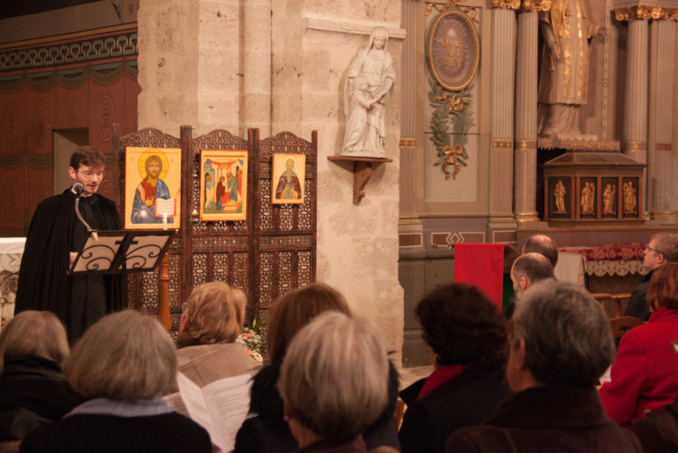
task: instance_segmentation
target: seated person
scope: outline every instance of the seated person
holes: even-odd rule
[[[541,234],[529,236],[523,245],[522,254],[533,253],[538,253],[546,257],[554,270],[558,261],[558,251],[556,242],[548,236]]]
[[[647,294],[652,276],[654,270],[667,262],[678,262],[678,235],[667,233],[659,233],[652,236],[644,251],[643,265],[651,271],[643,278],[641,283],[632,291],[624,316],[631,316],[636,317],[644,321],[648,320],[650,316],[650,311],[647,301]]]
[[[615,349],[608,318],[596,300],[581,286],[570,283],[541,282],[535,285],[519,299],[513,319],[514,332],[509,344],[509,355],[506,373],[508,383],[515,393],[499,405],[492,417],[481,425],[457,430],[448,438],[445,451],[449,453],[542,452],[556,453],[565,452],[628,453],[642,451],[637,438],[630,432],[620,427],[606,415],[595,387],[596,382],[612,361]]]
[[[264,366],[254,378],[251,391],[250,414],[255,415],[245,421],[236,436],[235,453],[257,453],[264,452],[291,453],[298,450],[297,442],[284,419],[282,399],[276,386],[280,372],[280,368],[289,344],[297,333],[316,316],[327,311],[340,312],[350,316],[350,310],[342,294],[328,285],[321,283],[314,283],[289,292],[276,301],[267,318],[266,344],[270,365]],[[400,450],[396,426],[393,415],[398,395],[398,374],[393,366],[389,366],[388,386],[389,392],[388,405],[377,420],[367,430],[363,436],[369,450],[381,446],[390,446]]]
[[[424,329],[423,338],[429,349],[434,370],[430,376],[415,383],[401,392],[400,396],[407,405],[399,435],[403,453],[426,452],[444,452],[446,438],[457,429],[478,424],[490,417],[499,403],[512,394],[504,382],[505,347],[507,339],[506,322],[494,303],[477,287],[459,282],[439,286],[421,300],[416,307],[416,317]]]
[[[246,296],[242,291],[232,288],[227,284],[220,282],[211,282],[199,286],[193,290],[184,306],[179,328],[180,348],[176,352],[179,371],[201,387],[219,379],[250,373],[254,374],[260,366],[259,362],[248,355],[243,346],[235,343],[243,327]]]
[[[299,444],[299,453],[322,452],[368,453],[361,435],[383,412],[387,405],[389,365],[384,342],[377,328],[369,321],[356,319],[338,312],[328,312],[320,315],[299,331],[290,344],[282,365],[278,386],[284,405],[284,413],[291,432]]]
[[[678,453],[678,397],[674,402],[663,408],[650,412],[644,417],[633,424],[629,429],[639,438],[644,453]]]
[[[0,440],[22,439],[29,433],[39,427],[59,419],[83,401],[82,397],[71,389],[61,371],[61,363],[68,357],[69,351],[66,332],[63,325],[55,315],[49,312],[28,310],[18,314],[8,322],[0,334]]]
[[[36,430],[25,438],[21,446],[21,452],[118,452],[135,453],[148,452],[181,453],[185,452],[212,453],[212,447],[208,433],[192,420],[177,413],[160,397],[176,384],[177,365],[174,344],[169,334],[156,319],[131,309],[106,316],[89,328],[77,343],[64,365],[64,372],[72,387],[89,399],[60,420]]]
[[[673,402],[678,394],[678,357],[675,353],[671,343],[678,335],[678,263],[666,263],[654,270],[647,296],[648,303],[652,312],[648,322],[631,330],[621,338],[618,351],[610,372],[610,382],[604,383],[600,390],[600,396],[609,416],[622,426],[627,426],[643,417],[645,413]]]
[[[529,252],[518,257],[514,262],[512,266],[510,276],[513,283],[514,292],[517,297],[531,286],[540,281],[548,279],[555,280],[553,272],[553,267],[549,261],[544,255],[534,252]],[[504,316],[508,319],[510,319],[515,309],[515,301],[512,301],[504,312]]]

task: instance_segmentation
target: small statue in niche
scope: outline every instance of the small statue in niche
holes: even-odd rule
[[[582,189],[581,196],[581,201],[582,215],[592,215],[594,212],[595,188],[591,181],[586,181]]]
[[[348,68],[344,97],[344,107],[347,120],[344,142],[340,156],[372,157],[381,158],[385,157],[384,145],[385,137],[385,106],[391,98],[396,75],[392,57],[386,48],[388,41],[388,31],[382,27],[375,27],[372,31],[367,47],[360,49]]]
[[[633,185],[632,181],[627,181],[624,185],[623,189],[624,197],[624,215],[631,215],[636,214],[636,208],[637,204],[636,199],[636,191]]]
[[[539,136],[557,136],[568,139],[582,138],[578,123],[580,106],[587,103],[589,68],[589,38],[611,35],[611,27],[594,25],[587,20],[586,0],[553,0],[549,12],[539,12],[540,30],[544,39],[544,48],[542,57],[538,91],[539,110],[538,114]]]
[[[607,183],[605,189],[603,193],[603,215],[615,215],[616,213],[614,207],[614,200],[615,196],[616,188],[611,185],[613,184]]]
[[[559,180],[556,185],[554,189],[554,193],[556,209],[556,213],[562,214],[567,212],[565,206],[565,201],[564,201],[566,193],[566,189],[562,181],[563,180]]]

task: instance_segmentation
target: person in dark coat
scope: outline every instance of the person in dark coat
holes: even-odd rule
[[[289,344],[298,331],[321,313],[328,311],[335,311],[350,315],[350,309],[342,294],[331,287],[321,283],[314,283],[292,291],[277,300],[268,316],[266,340],[268,358],[271,363],[265,366],[254,376],[251,390],[250,411],[251,418],[246,419],[236,436],[234,453],[290,453],[296,451],[298,444],[284,419],[283,402],[276,386],[280,373],[281,365]],[[401,449],[393,416],[398,396],[398,373],[394,366],[390,363],[388,382],[388,404],[376,421],[370,425],[362,435],[369,450],[383,445]]]
[[[430,376],[415,383],[401,392],[400,396],[407,405],[399,435],[403,453],[427,453],[442,452],[449,434],[460,428],[479,424],[491,415],[499,403],[513,393],[504,382],[503,367],[506,355],[506,321],[488,296],[475,286],[459,283],[453,283],[439,286],[421,300],[416,308],[416,315],[424,330],[423,337],[429,349],[435,371]]]
[[[650,316],[650,310],[647,303],[647,295],[654,270],[660,266],[668,262],[678,262],[678,235],[670,233],[659,233],[652,236],[644,251],[643,265],[651,271],[643,278],[641,283],[635,287],[630,296],[624,316],[631,316],[636,317],[644,321],[648,321]]]
[[[48,312],[24,311],[10,320],[0,333],[0,441],[22,439],[29,433],[40,427],[59,419],[83,401],[83,397],[71,389],[62,373],[60,365],[70,353],[64,327],[55,315]]]
[[[609,366],[615,354],[615,347],[608,319],[597,301],[581,286],[570,283],[541,282],[535,285],[519,299],[513,319],[514,326],[506,372],[507,380],[515,394],[500,404],[491,418],[478,426],[459,429],[450,436],[446,443],[446,453],[519,452],[524,453],[551,452],[642,453],[640,443],[634,434],[620,427],[607,416],[594,385]]]
[[[75,184],[60,195],[48,198],[39,204],[32,218],[20,267],[15,309],[16,314],[26,310],[45,310],[55,313],[65,326],[71,343],[75,342],[87,328],[106,314],[122,309],[123,299],[122,278],[118,275],[83,275],[68,277],[67,273],[77,252],[83,247],[89,235],[86,228],[76,215],[75,210],[76,199],[80,198],[79,209],[82,218],[95,230],[120,230],[120,220],[115,203],[97,193],[103,178],[105,156],[97,149],[90,147],[79,147],[71,156],[69,173]],[[81,195],[77,195],[75,187],[79,182],[84,189]]]
[[[355,318],[336,312],[325,312],[316,317],[294,337],[284,358],[277,386],[284,402],[283,411],[291,432],[299,446],[298,453],[367,453],[367,448],[361,435],[383,412],[388,402],[387,378],[389,365],[384,341],[376,326],[369,321]]]
[[[23,440],[20,451],[24,453],[109,452],[144,453],[149,452],[182,453],[186,452],[212,453],[212,446],[208,432],[192,420],[175,412],[161,396],[176,386],[177,362],[173,340],[156,319],[131,309],[106,316],[92,326],[78,342],[64,365],[64,372],[71,386],[88,400],[75,408],[62,419],[34,431]]]
[[[642,446],[644,453],[678,453],[678,398],[674,402],[658,410],[650,412],[643,418],[631,425],[630,429],[638,438]]]

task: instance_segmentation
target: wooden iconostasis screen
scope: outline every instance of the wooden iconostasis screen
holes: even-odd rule
[[[193,139],[191,126],[183,126],[179,139],[151,127],[120,138],[114,127],[114,150],[118,160],[115,166],[119,211],[124,219],[125,186],[125,151],[127,147],[156,148],[181,148],[181,213],[180,226],[169,249],[169,301],[173,336],[178,328],[182,305],[195,287],[207,282],[222,281],[245,292],[248,300],[246,315],[247,324],[262,319],[275,300],[291,290],[315,281],[316,254],[317,170],[317,132],[313,132],[311,142],[286,132],[261,140],[258,129],[249,129],[247,141],[224,130],[215,130]],[[201,184],[201,152],[210,150],[247,151],[247,201],[244,220],[204,221],[200,220]],[[275,201],[274,160],[291,161],[284,155],[294,155],[303,162],[303,197],[292,189],[296,200],[289,203]],[[156,314],[160,295],[158,287],[159,271],[129,275],[127,293],[129,306]]]

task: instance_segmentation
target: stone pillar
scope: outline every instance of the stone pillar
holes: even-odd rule
[[[241,96],[242,114],[242,124],[247,128],[259,128],[263,139],[271,135],[271,39],[261,39],[271,35],[271,0],[248,0],[247,5],[243,12],[243,39],[244,43],[243,70],[241,74],[243,85]]]
[[[671,144],[673,131],[672,126],[673,118],[672,105],[675,76],[674,64],[675,60],[676,22],[669,20],[653,20],[651,24],[650,99],[650,127],[648,151],[650,166],[647,173],[648,181],[648,209],[650,213],[650,219],[663,223],[676,223],[676,212],[672,208],[672,195],[674,188],[672,148]]]
[[[492,10],[492,52],[490,129],[491,137],[490,178],[490,229],[512,227],[516,226],[513,214],[513,174],[514,94],[516,67],[515,45],[516,41],[516,14],[509,4],[505,4]]]
[[[401,225],[404,217],[406,224],[421,223],[416,219],[412,219],[416,212],[416,192],[413,188],[417,187],[418,155],[416,140],[417,132],[417,91],[418,87],[416,81],[418,66],[419,62],[417,52],[418,23],[417,10],[417,2],[413,0],[403,0],[401,4],[402,10],[402,26],[407,32],[408,37],[403,44],[402,67],[400,72],[402,76],[401,83],[402,88],[400,109],[401,123],[399,146],[401,151],[400,202]]]
[[[628,40],[626,78],[624,118],[624,127],[621,147],[624,154],[640,162],[647,163],[647,135],[648,97],[648,21],[644,19],[629,20],[628,29]],[[647,196],[647,171],[646,173],[643,193]],[[642,199],[643,213],[647,213],[647,203]]]
[[[515,157],[514,170],[515,174],[514,189],[514,214],[521,227],[527,223],[539,221],[536,210],[537,133],[538,41],[538,12],[533,10],[519,12],[518,17],[516,64],[515,114]]]

